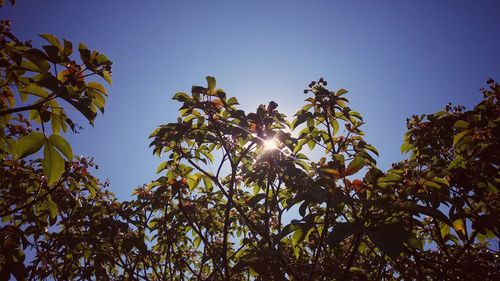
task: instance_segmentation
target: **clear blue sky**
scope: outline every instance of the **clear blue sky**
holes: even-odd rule
[[[170,99],[176,91],[188,91],[193,84],[204,84],[206,75],[216,76],[220,87],[237,97],[245,110],[251,110],[260,104],[274,99],[286,114],[295,113],[304,98],[302,91],[309,82],[323,76],[332,88],[350,89],[351,108],[363,113],[367,139],[381,151],[380,163],[384,168],[403,158],[399,150],[405,128],[405,118],[414,113],[429,113],[439,110],[449,101],[471,107],[480,100],[479,90],[488,76],[500,80],[500,1],[455,0],[391,1],[179,1],[127,1],[121,0],[53,1],[18,0],[17,7],[0,9],[0,18],[12,18],[14,32],[23,40],[33,39],[35,45],[43,42],[36,34],[51,33],[74,42],[82,41],[108,55],[114,63],[113,84],[104,116],[99,116],[93,129],[82,121],[86,129],[78,135],[68,136],[77,154],[94,156],[100,167],[97,176],[111,179],[111,189],[122,199],[127,198],[134,187],[154,179],[156,166],[161,161],[150,154],[148,135],[157,125],[175,120],[179,105]]]

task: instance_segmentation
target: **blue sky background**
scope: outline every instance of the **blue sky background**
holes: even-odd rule
[[[500,1],[455,0],[385,1],[149,1],[89,0],[85,1],[19,0],[16,8],[0,8],[0,18],[12,18],[14,33],[23,40],[33,39],[35,46],[44,42],[37,34],[50,33],[77,43],[81,41],[108,55],[113,62],[113,81],[105,114],[98,117],[94,128],[81,121],[85,128],[80,134],[68,136],[76,154],[94,156],[100,167],[97,176],[111,179],[111,189],[122,199],[128,198],[132,189],[155,178],[156,167],[160,160],[152,156],[147,135],[158,125],[175,121],[179,104],[170,99],[176,91],[189,91],[193,84],[204,85],[206,75],[216,76],[219,86],[238,99],[244,110],[254,110],[259,104],[274,100],[282,111],[291,115],[301,106],[304,98],[302,91],[310,81],[324,76],[332,89],[345,88],[350,91],[351,108],[360,112],[366,120],[365,130],[367,140],[378,148],[381,154],[379,162],[383,168],[403,158],[399,150],[405,128],[405,118],[416,113],[429,113],[439,110],[449,101],[471,107],[481,99],[479,89],[488,77],[500,79]]]

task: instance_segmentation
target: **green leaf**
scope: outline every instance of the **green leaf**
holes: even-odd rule
[[[64,167],[65,163],[64,160],[58,152],[50,142],[46,142],[44,149],[44,157],[42,161],[42,166],[44,173],[48,180],[48,185],[52,185],[58,181],[62,175],[64,171]]]
[[[59,40],[54,36],[50,34],[41,34],[40,37],[44,38],[46,40],[54,46],[61,50],[63,49]]]
[[[291,223],[291,224],[286,225],[282,230],[276,237],[278,241],[280,241],[288,235],[293,232],[298,228],[298,225],[296,224]]]
[[[440,224],[440,232],[441,236],[443,239],[448,235],[450,234],[450,226],[447,224]]]
[[[292,247],[294,251],[296,258],[298,258],[298,249],[300,245],[313,229],[314,224],[311,222],[302,222],[297,225],[298,226],[295,230],[292,236]]]
[[[454,127],[457,128],[462,128],[460,129],[468,128],[468,122],[467,122],[463,120],[459,120],[455,122]]]
[[[349,223],[337,223],[332,229],[328,236],[328,240],[327,241],[331,247],[335,247],[342,241],[359,230],[359,226],[355,224]]]
[[[47,98],[49,94],[45,89],[34,84],[31,84],[26,87],[20,89],[19,91],[23,93],[34,95],[43,98]]]
[[[208,177],[207,176],[203,176],[203,183],[206,189],[206,190],[210,192],[212,190],[213,186],[212,180]]]
[[[230,106],[239,104],[236,98],[234,97],[232,97],[225,102]]]
[[[168,163],[169,162],[165,161],[161,163],[160,163],[158,167],[157,168],[156,172],[157,174],[164,170],[167,167]]]
[[[398,209],[408,212],[413,213],[424,214],[433,218],[441,221],[451,226],[451,222],[448,217],[441,212],[441,211],[436,208],[418,205],[417,203],[413,202],[406,202],[399,205]]]
[[[365,145],[365,149],[366,149],[372,152],[373,153],[377,156],[379,156],[379,152],[378,151],[374,146],[370,145]]]
[[[266,197],[267,196],[263,193],[258,193],[260,194],[257,194],[248,200],[248,201],[247,205],[251,207],[255,208],[255,207],[260,201]]]
[[[208,93],[209,95],[213,95],[215,93],[216,87],[216,82],[215,78],[211,76],[207,76],[206,78],[208,85]]]
[[[453,221],[453,227],[461,239],[466,239],[466,235],[465,228],[464,220],[462,219],[458,219]]]
[[[185,93],[183,92],[177,92],[172,98],[172,99],[177,100],[181,102],[183,102],[191,99],[191,97]]]
[[[340,179],[342,176],[338,170],[336,169],[326,167],[322,167],[321,169],[320,167],[320,171],[327,174],[331,175],[332,177],[336,179]]]
[[[15,157],[17,154],[17,143],[14,139],[10,138],[7,138],[6,141],[7,147],[7,151],[14,155]]]
[[[62,136],[56,134],[52,134],[48,139],[49,142],[54,146],[71,162],[73,158],[73,154],[72,149],[70,145]]]
[[[28,60],[23,60],[20,65],[20,69],[21,68],[25,70],[42,73],[42,72],[46,72],[44,70],[34,63]]]
[[[392,258],[396,257],[403,251],[405,243],[410,244],[415,244],[415,239],[413,233],[405,229],[402,225],[394,223],[383,225],[375,229],[368,231],[367,234],[371,241],[383,252]]]
[[[313,150],[316,145],[316,142],[313,140],[309,140],[308,143],[307,143],[310,150]]]
[[[302,148],[304,144],[308,142],[308,140],[306,139],[300,139],[295,146],[293,150],[294,155],[295,154],[299,152]]]
[[[389,173],[382,177],[381,177],[377,180],[377,184],[381,184],[392,183],[398,182],[401,180],[401,176],[398,175],[394,173]]]
[[[455,146],[466,136],[469,135],[472,131],[470,130],[466,130],[462,132],[461,132],[454,136],[453,143],[454,147]]]
[[[102,76],[109,85],[112,85],[112,81],[111,74],[110,75],[109,71],[102,71]]]
[[[110,62],[109,58],[106,56],[102,54],[98,54],[95,59],[96,62],[98,66],[105,64],[109,62]]]
[[[363,168],[364,164],[365,164],[364,159],[359,157],[355,157],[349,164],[345,171],[345,175],[348,176],[352,175],[356,173]]]
[[[431,188],[439,189],[443,187],[439,184],[433,181],[428,180],[424,180],[423,182],[423,186],[425,186]]]
[[[195,249],[197,249],[201,243],[202,239],[200,236],[196,236],[196,238],[194,240],[193,245]]]
[[[156,225],[157,227],[158,220],[156,219],[152,219],[148,224],[148,228],[153,229],[155,229]]]
[[[333,135],[336,135],[338,133],[339,129],[339,125],[337,120],[335,119],[334,119],[330,121],[330,123],[333,129]]]
[[[59,115],[55,114],[51,114],[51,125],[53,134],[59,134],[61,129],[62,129],[62,123],[60,118]]]
[[[32,70],[38,72],[43,73],[47,72],[50,68],[50,64],[47,60],[47,56],[41,50],[35,49],[31,49],[27,51],[25,58],[31,63],[35,65],[38,69],[39,70]]]
[[[79,51],[81,60],[87,65],[90,59],[90,51],[87,46],[83,43],[79,43],[78,49]]]
[[[58,206],[50,197],[47,201],[47,203],[50,215],[51,218],[54,219],[57,217],[58,210]]]
[[[339,89],[336,94],[338,96],[340,96],[346,94],[348,91],[344,89]]]
[[[406,142],[402,144],[400,150],[402,154],[404,154],[411,150],[413,146],[409,143]]]
[[[21,138],[19,140],[17,144],[17,156],[18,158],[22,158],[28,156],[37,152],[43,145],[45,137],[42,133],[37,132],[33,132],[28,135]]]
[[[87,87],[95,90],[107,96],[107,91],[102,84],[95,82],[89,82],[87,85]]]
[[[437,183],[445,187],[449,187],[450,186],[448,181],[446,179],[442,178],[433,178],[432,181]]]
[[[63,39],[64,44],[63,53],[65,56],[69,56],[71,55],[73,51],[73,47],[71,42],[70,42],[65,39]]]

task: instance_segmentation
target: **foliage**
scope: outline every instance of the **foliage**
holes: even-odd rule
[[[349,108],[345,90],[328,91],[324,79],[311,83],[305,93],[312,94],[290,123],[277,110],[277,103],[271,102],[248,114],[237,108],[237,100],[217,88],[214,77],[207,77],[207,87],[193,86],[191,93],[177,93],[173,98],[182,103],[178,121],[161,126],[151,134],[153,151],[158,155],[166,154],[168,159],[156,169],[161,175],[156,181],[135,191],[139,199],[124,204],[131,214],[137,214],[135,225],[149,233],[148,261],[143,260],[139,266],[153,279],[241,280],[251,276],[256,279],[330,280],[335,279],[452,279],[456,278],[494,280],[499,278],[498,256],[493,243],[498,243],[498,132],[499,112],[498,101],[500,86],[489,80],[490,89],[484,91],[484,99],[472,112],[448,106],[445,111],[411,118],[402,148],[404,152],[412,151],[411,157],[384,173],[376,167],[377,150],[363,140],[361,115]],[[309,149],[321,149],[325,156],[317,161],[308,160],[305,149],[306,144]],[[269,140],[276,141],[276,148],[266,146]]]
[[[48,34],[40,35],[49,43],[41,49],[33,48],[30,42],[22,42],[10,32],[10,21],[0,21],[0,193],[0,217],[2,221],[0,229],[0,280],[8,280],[11,273],[17,280],[32,279],[44,279],[49,276],[64,280],[106,275],[104,266],[115,261],[115,255],[106,249],[112,247],[110,243],[120,241],[114,236],[117,232],[124,233],[129,227],[113,219],[120,206],[111,193],[102,188],[108,183],[101,183],[88,172],[95,165],[86,158],[74,159],[71,147],[62,135],[69,128],[76,132],[79,128],[66,113],[66,109],[79,111],[91,124],[99,111],[103,112],[107,91],[99,82],[87,80],[94,75],[100,76],[110,83],[111,63],[105,56],[95,51],[91,51],[82,43],[77,47],[81,63],[72,57],[73,48],[71,43]],[[43,158],[38,158],[39,152],[43,146]]]
[[[173,96],[181,105],[177,121],[162,125],[151,133],[153,154],[167,158],[157,169],[158,179],[134,190],[135,200],[120,202],[107,190],[109,183],[100,181],[89,173],[96,165],[89,158],[74,158],[71,146],[63,137],[68,128],[76,132],[80,128],[66,112],[69,108],[78,111],[92,124],[99,111],[103,112],[107,95],[106,87],[89,77],[100,77],[111,84],[111,63],[106,56],[81,44],[78,49],[79,58],[74,58],[72,42],[46,34],[40,36],[49,43],[40,49],[18,39],[10,32],[10,21],[0,23],[0,199],[0,279],[75,280],[337,280],[462,279],[499,280],[499,156],[500,86],[490,79],[483,100],[471,111],[449,105],[442,111],[433,114],[410,117],[401,151],[411,155],[385,172],[377,168],[378,150],[364,140],[362,115],[350,108],[345,90],[330,91],[322,78],[308,84],[305,103],[291,120],[278,111],[278,103],[270,102],[249,113],[238,108],[238,101],[217,87],[215,78],[207,76],[207,86],[193,86],[190,93],[179,92]],[[309,160],[309,151],[319,151],[324,157]]]

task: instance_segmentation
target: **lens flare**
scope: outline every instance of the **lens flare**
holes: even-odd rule
[[[265,140],[263,143],[264,150],[273,150],[278,149],[278,144],[277,140],[273,139],[268,139],[270,140]]]

